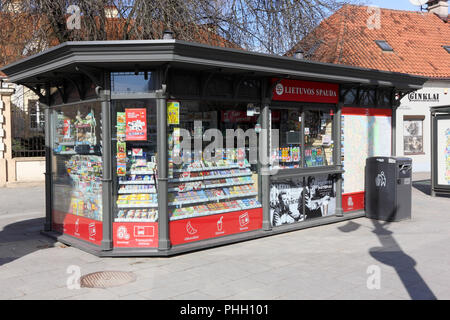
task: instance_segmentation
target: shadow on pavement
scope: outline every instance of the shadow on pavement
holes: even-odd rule
[[[369,253],[372,257],[381,263],[393,267],[398,275],[409,295],[414,300],[436,300],[437,298],[415,268],[416,264],[417,264],[415,260],[404,252],[393,236],[393,232],[385,228],[391,223],[372,219],[370,219],[373,224],[374,228],[372,231],[378,238],[381,244],[381,247],[370,248]],[[343,232],[352,232],[358,229],[361,225],[360,224],[350,221],[346,224],[347,225],[337,228]],[[395,209],[389,217],[392,218],[395,214]]]
[[[25,220],[6,225],[0,233],[0,266],[6,264],[38,250],[53,247],[55,241],[40,234],[41,229],[44,224],[45,218],[36,218],[34,219]]]

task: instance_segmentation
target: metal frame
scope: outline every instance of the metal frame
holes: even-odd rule
[[[450,194],[450,185],[442,185],[438,184],[438,160],[437,154],[438,142],[437,138],[438,120],[450,120],[450,106],[440,106],[438,107],[431,107],[431,120],[430,118],[431,126],[431,196],[436,196],[439,194]]]

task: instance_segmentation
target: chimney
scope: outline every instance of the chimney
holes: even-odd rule
[[[449,6],[448,4],[448,0],[429,0],[427,3],[428,7],[427,8],[428,12],[434,13],[446,22],[448,21],[448,17],[449,13],[448,10]]]
[[[114,6],[105,6],[104,11],[105,9],[105,14],[106,18],[118,18],[119,14],[118,9]]]
[[[296,50],[294,54],[294,58],[299,59],[300,59],[300,60],[305,58],[304,55],[304,51],[301,49],[297,49],[299,50]]]

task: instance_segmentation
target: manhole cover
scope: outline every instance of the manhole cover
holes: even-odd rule
[[[119,286],[136,281],[136,276],[132,272],[112,271],[102,271],[98,272],[92,273],[85,275],[80,278],[80,286],[87,288],[106,288]]]

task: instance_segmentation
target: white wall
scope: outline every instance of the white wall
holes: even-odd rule
[[[441,81],[431,80],[426,82],[421,90],[416,91],[416,93],[428,93],[432,95],[437,94],[439,95],[439,101],[411,101],[409,96],[405,96],[401,101],[401,106],[397,109],[396,124],[396,155],[409,157],[413,159],[413,172],[431,172],[431,163],[430,146],[431,142],[430,123],[430,107],[437,106],[450,105],[450,81]],[[403,122],[404,115],[426,116],[423,122],[423,155],[404,155]]]

